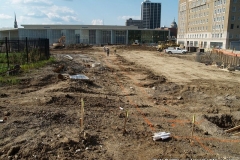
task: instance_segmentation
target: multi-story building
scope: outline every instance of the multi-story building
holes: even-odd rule
[[[141,7],[141,19],[143,22],[143,28],[152,29],[159,28],[161,25],[161,3],[155,3],[148,0],[144,0],[146,1],[142,2]]]
[[[167,40],[173,41],[176,42],[177,38],[178,25],[177,24],[175,21],[175,19],[174,19],[170,26],[171,27],[165,27],[165,26],[158,28],[164,30],[169,30],[170,31],[170,35],[169,35]]]
[[[129,26],[138,26],[138,28],[143,28],[143,23],[142,22],[144,21],[140,20],[133,20],[132,18],[128,18],[130,19],[126,20],[126,24],[124,25]]]
[[[206,49],[219,47],[220,48],[227,49],[231,47],[231,42],[238,41],[240,40],[240,0],[179,0],[178,37],[178,43],[190,47],[192,46]]]

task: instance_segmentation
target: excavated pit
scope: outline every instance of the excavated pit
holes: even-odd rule
[[[218,115],[210,116],[206,115],[204,116],[207,120],[216,125],[220,128],[224,129],[228,129],[233,127],[235,126],[237,122],[233,117],[232,115],[224,114],[220,115]]]

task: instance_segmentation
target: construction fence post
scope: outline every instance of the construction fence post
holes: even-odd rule
[[[5,39],[6,50],[7,64],[8,70],[9,68],[9,59],[8,46],[8,41],[6,36]]]
[[[26,36],[26,49],[27,59],[27,63],[29,63],[28,50],[28,40]]]

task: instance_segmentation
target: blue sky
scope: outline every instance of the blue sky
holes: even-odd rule
[[[21,24],[68,24],[99,25],[125,25],[125,20],[131,18],[136,19],[140,19],[140,8],[142,0],[0,0],[0,28],[8,27],[12,28],[14,23],[14,11],[17,16],[18,27],[21,27]],[[176,23],[178,19],[178,0],[149,0],[152,2],[158,2],[162,3],[162,16],[161,25],[169,26],[175,17]]]

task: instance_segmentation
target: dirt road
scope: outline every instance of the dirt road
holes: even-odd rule
[[[168,80],[172,82],[179,83],[192,82],[192,80],[212,80],[217,81],[236,82],[240,82],[240,74],[235,72],[229,72],[225,70],[220,69],[215,66],[207,66],[204,64],[194,62],[196,61],[191,61],[183,59],[180,59],[182,55],[178,55],[171,56],[157,52],[139,51],[135,51],[127,52],[129,51],[125,51],[120,54],[122,56],[129,61],[134,62],[149,69],[155,73],[158,74],[166,76]],[[190,55],[191,59],[194,60],[194,56]]]
[[[5,123],[0,123],[0,159],[115,159],[133,159],[192,158],[213,158],[236,157],[240,156],[239,138],[225,133],[225,130],[240,124],[239,118],[240,112],[238,105],[240,100],[239,83],[239,76],[237,72],[232,73],[223,71],[213,66],[206,66],[193,61],[194,57],[189,55],[181,56],[171,56],[152,51],[117,49],[117,56],[111,53],[108,58],[100,47],[77,51],[63,50],[51,52],[58,62],[41,69],[24,73],[20,76],[21,84],[14,86],[2,86],[0,92],[0,119],[5,117]],[[71,80],[64,80],[58,79],[59,75],[52,70],[60,65],[65,65],[61,73],[74,74],[84,74],[89,77],[91,81]],[[84,135],[80,133],[79,123],[81,98],[83,98],[85,104],[84,123]],[[166,140],[153,141],[152,137],[155,132],[170,132],[172,137]],[[192,134],[192,118],[194,114],[196,118],[193,135]],[[67,54],[73,57],[73,61],[63,58]],[[128,115],[125,133],[124,124],[126,115]]]

